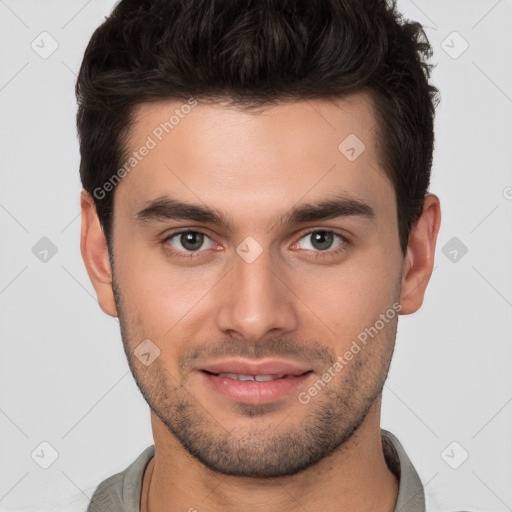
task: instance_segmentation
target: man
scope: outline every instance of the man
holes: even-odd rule
[[[420,308],[432,269],[440,218],[440,200],[428,191],[433,147],[433,118],[437,90],[428,83],[430,47],[420,25],[402,20],[394,5],[377,0],[259,1],[122,0],[90,39],[77,82],[82,191],[82,255],[103,312],[120,320],[122,340],[132,373],[150,408],[154,442],[124,471],[100,483],[93,496],[88,511],[170,512],[179,511],[425,511],[425,495],[420,479],[398,440],[380,427],[381,398],[394,347],[399,314],[412,314]]]

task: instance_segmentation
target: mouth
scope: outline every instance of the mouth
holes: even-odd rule
[[[250,381],[263,382],[286,378],[294,378],[298,375],[289,375],[285,374],[277,375],[254,375],[246,374],[224,373],[218,373],[218,374],[205,371],[205,373],[209,373],[216,376],[240,381]]]
[[[231,360],[205,365],[197,370],[209,390],[240,403],[255,404],[265,404],[285,399],[300,389],[303,384],[313,374],[313,370],[304,366],[280,361],[267,361],[256,363],[240,360]]]

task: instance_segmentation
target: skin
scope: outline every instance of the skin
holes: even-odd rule
[[[156,454],[144,474],[141,510],[279,511],[394,511],[399,485],[385,463],[380,436],[381,394],[393,352],[398,314],[306,405],[297,400],[299,392],[308,390],[350,347],[353,340],[395,304],[401,304],[400,314],[412,314],[420,308],[432,270],[441,214],[438,196],[427,194],[421,216],[411,232],[405,257],[400,251],[394,189],[381,167],[376,142],[377,130],[370,97],[360,92],[342,100],[301,101],[273,106],[258,114],[201,102],[115,187],[113,268],[91,195],[82,191],[82,255],[103,312],[119,317],[124,347],[137,384],[150,405]],[[306,364],[314,372],[295,390],[271,405],[241,404],[212,390],[194,369],[194,363],[214,360],[222,355],[277,359]],[[299,204],[320,202],[335,192],[348,194],[372,206],[376,218],[349,216],[294,225],[275,225],[274,219]],[[165,195],[199,205],[214,207],[232,222],[231,230],[219,225],[187,220],[137,221],[136,214],[152,200]],[[129,140],[132,151],[140,147],[158,124],[167,119],[183,102],[165,101],[138,107]],[[179,236],[163,241],[185,227],[207,234],[199,252],[188,251]],[[349,161],[337,147],[352,132],[367,146],[357,160]],[[148,337],[161,353],[148,367],[133,355],[136,347]],[[235,250],[250,235],[262,247],[262,253],[249,264]],[[338,233],[327,250],[319,250],[312,235],[317,230]],[[343,251],[333,252],[347,241]]]

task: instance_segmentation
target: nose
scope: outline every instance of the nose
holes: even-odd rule
[[[271,257],[268,249],[264,249],[262,253],[253,261],[249,262],[235,254],[234,259],[234,266],[218,291],[217,304],[217,328],[225,334],[241,337],[248,343],[254,344],[268,336],[279,336],[293,331],[297,328],[298,318],[295,303],[296,299],[281,268],[276,263],[272,264]]]

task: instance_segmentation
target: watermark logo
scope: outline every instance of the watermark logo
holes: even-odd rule
[[[457,469],[469,458],[469,454],[465,448],[461,444],[456,441],[452,441],[441,453],[441,457],[447,465],[453,469]]]
[[[31,48],[43,59],[47,59],[58,49],[59,45],[56,39],[52,35],[45,31],[42,31],[31,43]]]
[[[32,451],[31,456],[35,463],[43,469],[47,469],[58,459],[59,455],[57,451],[49,442],[43,441]]]
[[[442,248],[443,254],[453,263],[458,263],[464,256],[468,252],[468,248],[460,239],[456,237],[452,237]]]
[[[237,246],[236,251],[238,255],[248,263],[252,263],[260,256],[263,251],[263,249],[259,243],[252,237],[248,236]]]
[[[468,49],[469,45],[466,39],[464,39],[462,35],[456,31],[452,31],[441,43],[441,48],[453,59],[457,59]]]
[[[365,145],[355,134],[351,133],[339,144],[338,149],[350,162],[354,161],[365,151],[366,147]]]
[[[57,254],[58,250],[57,246],[47,237],[42,237],[32,248],[32,253],[43,263],[47,263]]]
[[[156,358],[160,356],[160,350],[157,345],[153,343],[150,339],[144,339],[134,350],[134,354],[145,366],[149,366]]]

